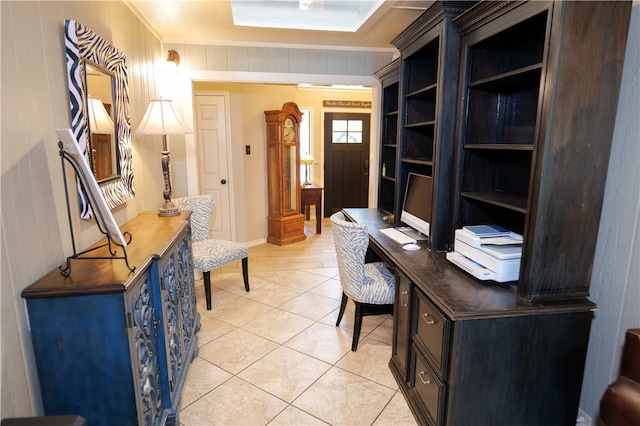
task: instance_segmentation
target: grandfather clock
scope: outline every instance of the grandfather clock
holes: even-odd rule
[[[265,111],[267,130],[268,194],[268,235],[267,242],[279,245],[284,245],[304,240],[306,236],[304,232],[304,215],[300,213],[300,175],[299,128],[302,115],[296,103],[288,102],[283,105],[282,109]]]

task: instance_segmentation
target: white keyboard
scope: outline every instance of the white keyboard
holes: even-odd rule
[[[398,243],[402,245],[412,243],[416,243],[416,239],[412,238],[409,236],[394,228],[384,228],[379,231]]]

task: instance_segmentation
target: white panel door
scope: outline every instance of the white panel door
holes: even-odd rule
[[[211,225],[211,237],[217,239],[232,240],[234,236],[233,227],[231,176],[229,153],[231,152],[228,145],[230,139],[227,134],[226,95],[222,94],[196,94],[196,115],[199,175],[201,193],[214,195],[214,208]]]

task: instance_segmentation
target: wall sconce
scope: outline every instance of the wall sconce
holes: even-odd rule
[[[134,134],[137,135],[162,135],[162,165],[164,178],[165,188],[163,195],[165,202],[158,212],[158,216],[175,216],[180,213],[179,209],[171,200],[171,196],[170,159],[170,153],[168,149],[166,134],[182,135],[193,133],[189,126],[185,123],[178,113],[169,99],[156,99],[151,101],[142,120]]]
[[[168,53],[166,61],[166,69],[168,70],[177,71],[178,67],[180,63],[180,57],[177,51],[173,50],[169,50]]]
[[[305,181],[301,184],[304,186],[308,186],[312,184],[309,180],[310,174],[310,166],[318,163],[314,158],[314,157],[309,154],[303,154],[300,159],[300,163],[305,166]]]

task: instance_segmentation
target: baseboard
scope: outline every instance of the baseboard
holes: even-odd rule
[[[265,244],[267,243],[267,239],[266,238],[267,237],[252,241],[247,243],[249,247],[256,246],[261,244]]]

